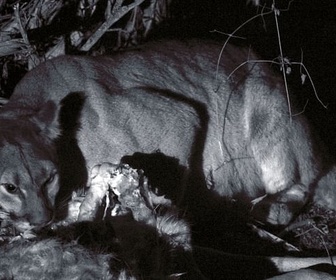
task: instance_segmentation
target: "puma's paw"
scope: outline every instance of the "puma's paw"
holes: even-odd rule
[[[259,200],[253,200],[257,202],[253,206],[251,212],[252,217],[257,220],[263,223],[274,225],[287,225],[298,213],[306,203],[308,199],[308,190],[304,185],[296,184],[285,190],[281,192],[275,194],[267,195],[263,197]]]

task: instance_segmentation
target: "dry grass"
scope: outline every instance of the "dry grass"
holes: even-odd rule
[[[306,211],[301,214],[283,233],[284,237],[287,237],[294,244],[299,248],[304,251],[336,251],[336,212],[332,210],[326,209],[320,206],[316,205],[309,205]]]
[[[19,74],[31,69],[46,60],[66,53],[99,54],[137,44],[147,37],[151,30],[168,16],[168,7],[171,0],[153,0],[149,1],[141,0],[130,1],[118,0],[103,1],[99,0],[44,0],[46,1],[36,0],[29,1],[25,0],[13,1],[0,1],[0,70],[2,87],[0,93],[5,94],[7,84],[16,82],[23,75]]]
[[[285,251],[289,253],[317,256],[328,256],[335,255],[336,249],[336,211],[330,210],[314,204],[311,204],[306,206],[296,219],[289,224],[285,229],[264,229],[254,223],[250,224],[251,229],[262,239],[274,244],[278,244]]]

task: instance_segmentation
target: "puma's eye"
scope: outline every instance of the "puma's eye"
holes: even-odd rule
[[[51,184],[53,181],[55,177],[55,174],[52,174],[45,182],[44,184],[45,186]]]
[[[18,187],[15,186],[15,185],[8,183],[4,183],[6,184],[2,184],[2,185],[6,190],[8,193],[12,193],[12,194],[17,192],[18,191]]]

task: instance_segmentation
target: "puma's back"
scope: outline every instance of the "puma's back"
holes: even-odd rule
[[[93,57],[65,56],[46,62],[27,74],[17,86],[10,101],[0,112],[0,125],[11,131],[10,136],[0,130],[0,175],[8,172],[17,179],[1,175],[2,185],[7,187],[0,190],[0,206],[18,218],[39,216],[31,213],[35,209],[27,209],[25,199],[38,200],[43,219],[32,218],[27,220],[38,223],[51,217],[41,209],[53,204],[58,187],[50,184],[60,181],[61,189],[72,188],[85,184],[88,170],[94,165],[101,162],[119,162],[122,157],[140,153],[145,155],[160,151],[164,156],[177,159],[179,165],[185,169],[178,195],[183,195],[187,179],[196,175],[205,180],[209,189],[223,196],[250,200],[265,194],[280,194],[280,201],[290,193],[300,207],[307,201],[310,189],[314,188],[321,168],[318,154],[305,121],[301,116],[290,116],[282,80],[269,70],[269,65],[256,62],[256,57],[248,50],[228,45],[221,57],[221,44],[194,40],[186,42],[172,41],[153,43],[146,47],[108,57]],[[290,217],[273,217],[271,213],[267,221],[274,223],[286,223]],[[20,209],[7,206],[17,200],[21,203]],[[13,185],[15,189],[14,194],[7,188]],[[11,122],[16,129],[11,130]],[[28,159],[22,164],[22,158]],[[48,178],[43,181],[40,177]]]

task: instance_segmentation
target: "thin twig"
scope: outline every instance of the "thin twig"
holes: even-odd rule
[[[289,93],[287,80],[285,68],[284,57],[283,53],[282,46],[280,31],[278,20],[279,11],[275,8],[275,3],[273,0],[272,9],[274,13],[275,22],[277,34],[279,48],[280,56],[280,60],[282,67],[282,71],[284,82],[285,89],[287,98],[288,110],[290,115],[290,119],[292,119],[292,111],[291,106]]]

